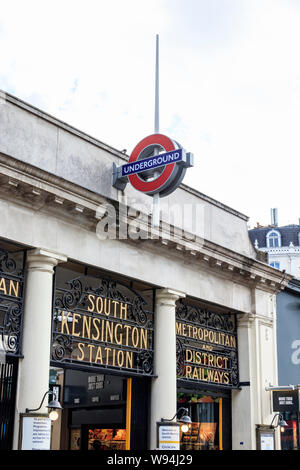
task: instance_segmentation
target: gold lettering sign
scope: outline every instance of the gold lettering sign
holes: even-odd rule
[[[87,339],[100,340],[101,342],[110,343],[117,345],[122,345],[142,349],[148,349],[148,332],[146,329],[114,322],[103,318],[93,317],[78,313],[62,311],[61,314],[62,321],[61,319],[60,333]]]
[[[213,345],[218,345],[227,346],[232,348],[236,348],[236,340],[235,336],[221,332],[212,331],[206,328],[198,327],[190,325],[187,325],[181,322],[176,322],[176,331],[178,335],[197,340],[209,343]]]
[[[216,314],[212,312],[205,311],[205,314],[194,306],[191,307],[192,315],[188,316],[189,310],[189,305],[184,305],[184,311],[181,304],[181,316],[183,311],[188,318],[187,322],[177,317],[176,328],[178,353],[177,356],[177,364],[178,378],[185,380],[203,382],[232,388],[238,386],[238,370],[236,333],[235,320],[233,315],[223,314]],[[189,319],[193,318],[193,322]]]
[[[0,294],[2,294],[15,297],[19,297],[19,281],[15,281],[10,279],[7,279],[3,277],[1,277],[0,280]]]
[[[151,311],[148,319],[149,312],[142,309],[145,302],[141,297],[136,297],[131,300],[129,296],[119,292],[115,285],[109,290],[110,284],[102,283],[99,288],[85,288],[86,294],[82,295],[83,287],[77,279],[69,282],[73,287],[73,291],[69,293],[62,289],[57,294],[56,305],[66,308],[55,309],[54,333],[52,343],[52,360],[62,360],[68,362],[86,364],[90,366],[102,366],[108,368],[128,369],[140,373],[152,373],[152,336],[153,332]],[[116,298],[104,295],[106,290],[111,294],[115,294]]]
[[[5,354],[17,356],[22,355],[21,346],[21,341],[23,314],[24,280],[24,264],[25,252],[18,247],[15,252],[12,247],[12,251],[8,251],[0,247],[0,344],[0,349],[2,349],[5,359]]]

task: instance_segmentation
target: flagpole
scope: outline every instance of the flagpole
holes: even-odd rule
[[[154,129],[154,133],[159,134],[159,36],[160,35],[156,34],[156,56],[155,79],[155,108]],[[153,226],[159,226],[160,220],[159,194],[160,193],[153,194]],[[154,155],[158,155],[158,148],[154,148]],[[158,177],[159,173],[155,171],[154,176],[155,178]]]
[[[159,133],[159,36],[157,33],[156,38],[156,59],[155,80],[155,116],[154,131],[155,133]]]

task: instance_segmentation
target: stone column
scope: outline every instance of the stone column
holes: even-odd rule
[[[156,424],[163,418],[171,419],[175,414],[177,410],[177,387],[176,364],[176,301],[180,298],[186,295],[182,293],[168,288],[156,290],[154,346],[154,356],[155,366],[154,371],[157,378],[152,379],[151,398],[151,419],[150,430],[151,434],[150,443],[150,448],[155,449],[157,445]]]
[[[255,423],[255,409],[258,405],[256,390],[257,389],[256,362],[258,355],[255,345],[255,338],[253,332],[255,324],[255,315],[252,314],[238,315],[237,331],[238,337],[239,378],[241,385],[241,390],[232,390],[232,450],[255,450],[256,446],[255,425],[260,423]]]
[[[31,409],[38,408],[45,393],[49,388],[49,370],[52,312],[53,288],[53,268],[60,262],[67,262],[67,257],[38,248],[28,252],[26,270],[23,326],[22,347],[22,351],[24,358],[19,361],[18,385],[17,390],[15,423],[14,432],[14,449],[18,449],[19,421],[19,414],[25,412],[26,408]],[[47,397],[44,404],[37,413],[47,413]]]
[[[240,381],[241,389],[232,391],[232,450],[256,450],[256,425],[270,425],[272,419],[271,398],[270,393],[265,390],[268,385],[277,383],[276,336],[275,326],[272,317],[268,315],[268,303],[270,300],[270,294],[260,294],[260,298],[266,314],[263,316],[259,313],[244,315],[238,315],[238,330],[239,364]],[[276,448],[279,449],[279,433],[277,429],[276,434]]]

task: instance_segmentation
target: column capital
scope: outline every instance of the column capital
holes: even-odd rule
[[[27,252],[27,261],[26,259],[27,266],[27,270],[35,270],[53,273],[53,268],[60,263],[67,262],[68,258],[64,255],[41,248],[36,248]]]
[[[252,324],[257,317],[255,314],[251,313],[246,314],[246,313],[244,314],[237,314],[237,326],[239,327],[243,327],[250,328]]]
[[[175,302],[180,298],[185,298],[186,294],[177,290],[169,288],[164,288],[160,289],[156,289],[156,300],[160,301],[161,304],[170,304],[175,305]]]

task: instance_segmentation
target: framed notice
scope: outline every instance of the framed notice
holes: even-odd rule
[[[22,415],[21,434],[21,450],[50,450],[51,444],[51,419],[45,416],[31,415]]]
[[[274,428],[271,428],[267,426],[262,425],[258,425],[256,430],[257,436],[257,450],[275,450],[275,432]]]
[[[260,435],[261,449],[259,450],[275,450],[274,441],[274,435],[269,433],[261,433]]]
[[[159,422],[157,425],[158,450],[180,450],[180,425],[177,423],[169,423]]]

